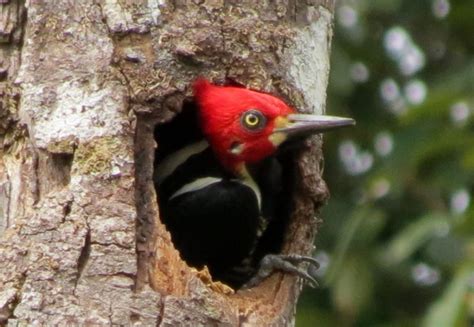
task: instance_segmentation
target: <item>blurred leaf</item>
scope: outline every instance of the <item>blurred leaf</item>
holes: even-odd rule
[[[454,72],[450,71],[446,74],[437,77],[436,81],[431,81],[431,89],[430,87],[427,99],[420,105],[412,107],[401,119],[402,123],[405,124],[413,123],[425,119],[437,119],[445,117],[448,110],[451,105],[460,98],[466,98],[468,101],[473,99],[474,83],[474,61],[471,61],[469,64]]]
[[[350,247],[354,243],[357,238],[359,233],[364,233],[362,227],[365,221],[377,220],[377,221],[382,219],[382,212],[369,208],[364,207],[357,210],[356,209],[343,227],[338,236],[337,243],[325,280],[326,283],[331,284],[336,276],[345,268],[347,257],[347,253]]]
[[[464,266],[458,270],[456,274],[441,297],[432,304],[424,318],[423,325],[427,327],[440,326],[467,326],[468,317],[461,317],[462,313],[465,312],[464,307],[467,305],[465,300],[466,296],[469,291],[469,285],[474,277],[474,264],[470,264]]]
[[[332,293],[333,300],[340,313],[347,319],[351,320],[361,312],[368,304],[372,295],[373,285],[373,277],[369,266],[370,264],[367,258],[353,256],[346,260],[342,270],[339,272],[337,280],[335,282]]]
[[[467,151],[466,152],[462,159],[463,168],[470,171],[474,171],[474,148],[472,148]]]
[[[336,315],[330,311],[325,310],[321,310],[321,309],[315,306],[309,307],[311,306],[304,306],[299,309],[298,314],[296,321],[296,327],[312,327],[316,326],[323,327],[330,327],[338,325],[338,320]]]
[[[446,233],[449,229],[448,216],[437,214],[431,214],[416,220],[401,231],[381,250],[377,257],[386,265],[395,265],[399,264],[410,256],[430,239],[434,236]]]
[[[435,237],[430,240],[427,245],[425,249],[425,254],[429,261],[436,265],[446,266],[455,265],[459,263],[463,259],[466,257],[465,244],[465,240],[454,233],[450,233],[450,235],[439,237]]]
[[[372,12],[373,11],[379,11],[391,13],[397,10],[398,10],[401,5],[402,0],[379,0],[371,3],[370,6],[368,5],[364,6],[367,8],[368,6]]]

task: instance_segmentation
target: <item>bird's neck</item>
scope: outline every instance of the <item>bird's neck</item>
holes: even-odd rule
[[[254,192],[257,198],[259,208],[261,208],[261,193],[260,188],[250,173],[248,169],[246,164],[243,163],[238,166],[237,167],[236,178],[237,176],[240,181],[240,182],[246,185],[251,188]]]
[[[241,182],[241,183],[246,185],[252,189],[256,195],[258,202],[259,208],[261,208],[261,194],[260,189],[254,178],[249,170],[249,164],[234,155],[230,155],[227,149],[214,145],[210,142],[214,154],[220,163],[223,168]],[[251,166],[258,165],[258,163],[252,163]]]

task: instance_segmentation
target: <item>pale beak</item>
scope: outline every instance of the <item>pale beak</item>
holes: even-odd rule
[[[273,133],[282,133],[288,136],[299,135],[306,135],[320,133],[339,128],[355,125],[355,119],[323,115],[299,114],[291,114],[286,117],[286,121],[275,129]]]

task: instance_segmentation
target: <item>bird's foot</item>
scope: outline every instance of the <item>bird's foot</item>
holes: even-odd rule
[[[300,277],[312,287],[316,287],[319,285],[315,277],[314,270],[319,269],[319,263],[312,257],[293,254],[268,254],[261,260],[259,268],[257,272],[248,282],[243,285],[243,288],[250,288],[256,286],[275,271],[280,271],[292,274]],[[299,267],[299,263],[307,263],[309,264],[308,268]]]

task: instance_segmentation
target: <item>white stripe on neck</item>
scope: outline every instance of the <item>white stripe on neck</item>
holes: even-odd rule
[[[257,199],[259,209],[261,209],[261,193],[260,189],[258,185],[248,171],[246,167],[247,166],[243,166],[240,172],[240,175],[241,179],[235,179],[235,181],[237,181],[249,187],[254,193]]]
[[[211,177],[203,177],[205,178],[201,178],[197,179],[190,183],[186,184],[176,191],[169,199],[170,200],[180,195],[191,192],[197,191],[211,185],[222,181],[222,179],[221,178]]]
[[[209,145],[207,141],[203,140],[202,141],[195,143],[189,145],[171,154],[165,158],[162,162],[158,164],[155,170],[155,180],[160,184],[165,179],[171,175],[176,169],[176,168],[182,164],[192,156],[205,150]]]
[[[170,196],[169,201],[176,197],[184,194],[200,190],[206,187],[222,181],[222,178],[212,177],[202,177],[204,178],[199,178],[189,183],[184,185],[180,188],[174,193]],[[261,193],[259,187],[250,175],[246,174],[242,179],[232,179],[231,181],[239,183],[248,187],[252,190],[256,197],[259,209],[261,209]]]

